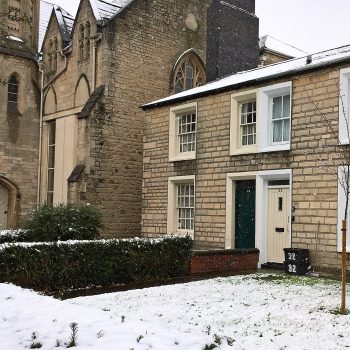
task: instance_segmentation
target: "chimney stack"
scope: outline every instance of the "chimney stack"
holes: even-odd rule
[[[207,83],[238,72],[255,68],[258,66],[259,54],[259,20],[255,15],[255,0],[214,0],[208,9],[207,38],[207,55],[206,59],[207,65]]]

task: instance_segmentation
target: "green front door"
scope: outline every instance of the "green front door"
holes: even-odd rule
[[[255,248],[255,180],[251,181],[236,181],[235,204],[235,248]]]

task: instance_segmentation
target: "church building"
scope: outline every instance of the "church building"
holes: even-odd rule
[[[143,157],[145,114],[140,107],[147,102],[199,86],[234,73],[294,57],[300,53],[285,45],[282,54],[280,42],[277,51],[273,49],[274,39],[265,37],[259,42],[258,19],[255,14],[255,0],[179,0],[175,1],[147,0],[81,0],[75,18],[58,6],[44,1],[28,0],[7,0],[2,2],[1,12],[6,14],[2,20],[5,29],[0,44],[0,80],[4,82],[0,87],[1,108],[0,113],[1,133],[0,164],[0,228],[18,227],[23,217],[39,203],[56,204],[70,202],[91,204],[102,212],[104,223],[103,235],[107,237],[133,237],[141,234],[141,211],[146,205],[142,199],[142,183],[150,180],[141,176],[149,165]],[[160,164],[159,173],[164,170]]]

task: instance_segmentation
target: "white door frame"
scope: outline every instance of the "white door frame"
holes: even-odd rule
[[[268,181],[273,180],[289,180],[290,196],[290,211],[288,214],[291,218],[291,211],[292,205],[291,201],[292,195],[292,169],[282,169],[278,170],[266,171],[258,172],[256,181],[257,185],[257,190],[256,188],[257,196],[257,206],[256,210],[257,214],[257,218],[256,218],[258,225],[256,225],[256,246],[260,251],[259,266],[267,262],[267,239],[268,217]],[[289,238],[291,243],[291,219],[289,222]]]
[[[267,213],[268,193],[268,181],[273,180],[289,180],[290,196],[290,211],[288,215],[291,217],[292,199],[292,169],[280,169],[278,170],[273,170],[253,172],[231,173],[227,173],[226,188],[226,226],[225,249],[234,249],[234,200],[235,196],[234,189],[234,182],[241,180],[256,180],[256,211],[255,218],[256,222],[255,237],[255,246],[260,250],[259,267],[262,264],[267,262]],[[290,243],[291,241],[291,219],[289,222],[289,227]]]

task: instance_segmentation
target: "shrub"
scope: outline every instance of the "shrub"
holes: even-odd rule
[[[24,230],[1,230],[0,233],[0,244],[5,243],[23,242],[27,242],[30,241],[30,236],[28,231]]]
[[[74,240],[91,240],[98,237],[98,231],[102,226],[102,221],[100,213],[92,206],[77,204],[72,204],[60,204],[56,206],[45,204],[36,209],[29,215],[24,223],[24,229],[28,230],[30,241],[35,242],[59,241]]]
[[[157,239],[104,240],[65,242],[41,243],[17,243],[0,245],[0,282],[11,282],[21,286],[26,287],[49,290],[60,290],[70,288],[82,288],[93,285],[107,286],[112,284],[145,281],[183,276],[188,274],[189,261],[192,247],[192,240],[187,237],[166,237]]]

